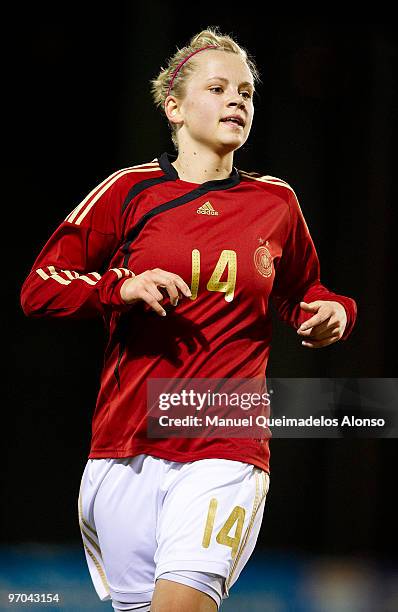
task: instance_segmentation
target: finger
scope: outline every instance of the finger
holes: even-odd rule
[[[324,327],[329,326],[334,326],[339,323],[339,320],[329,307],[323,305],[314,316],[311,317],[300,325],[299,330],[303,331],[312,327],[317,327],[324,324]]]
[[[173,305],[177,304],[179,296],[178,290],[176,287],[175,282],[173,278],[169,273],[159,270],[152,270],[150,275],[147,280],[146,287],[147,289],[149,285],[148,280],[151,285],[154,284],[158,287],[165,289],[170,299],[170,301]]]
[[[161,316],[166,316],[166,312],[162,306],[160,304],[157,299],[155,299],[153,295],[148,291],[144,289],[141,294],[140,297],[143,301],[147,303],[155,312]]]
[[[177,287],[176,286],[174,279],[167,279],[164,284],[159,284],[158,286],[165,289],[169,297],[170,301],[172,305],[177,305],[179,297],[179,292]]]
[[[297,333],[304,338],[311,338],[322,339],[332,335],[338,332],[340,326],[337,321],[331,326],[330,321],[326,321],[315,327],[311,327],[308,329],[303,330],[302,328],[297,329]]]
[[[187,297],[191,297],[192,295],[191,291],[189,287],[182,278],[177,275],[175,275],[175,282],[183,294]]]
[[[164,299],[164,295],[159,291],[155,283],[153,282],[151,283],[146,283],[143,288],[143,290],[151,294],[155,300],[156,299],[159,302],[163,300]]]
[[[334,336],[318,341],[315,340],[311,341],[307,340],[303,340],[301,344],[305,347],[310,348],[321,348],[327,346],[336,342],[339,340],[339,336]]]
[[[191,297],[192,293],[189,287],[185,282],[179,275],[172,273],[168,273],[173,281],[174,283],[186,297]]]
[[[159,270],[153,270],[151,278],[158,286],[164,287],[169,295],[171,302],[176,305],[180,296],[179,291],[181,289],[181,293],[189,297],[191,294],[190,290],[184,281],[177,275]]]
[[[324,330],[322,333],[314,332],[307,334],[307,332],[302,332],[304,333],[300,334],[302,338],[306,341],[317,341],[324,340],[330,337],[337,337],[341,334],[339,329],[333,330],[327,329],[329,330]]]
[[[300,306],[303,310],[308,311],[315,311],[319,309],[321,305],[321,302],[317,301],[309,303],[307,303],[303,301],[301,301],[300,304]]]
[[[330,315],[330,313],[319,313],[318,311],[318,313],[300,325],[299,330],[304,331],[310,328],[316,327],[317,326],[323,323],[329,319]]]
[[[171,279],[180,289],[183,294],[187,297],[190,297],[192,294],[190,288],[180,276],[176,274],[159,269],[156,269],[151,271],[155,275],[154,282],[160,281],[160,283],[166,285],[167,279]]]

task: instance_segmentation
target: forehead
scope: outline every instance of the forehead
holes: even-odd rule
[[[193,59],[195,66],[195,70],[191,77],[192,80],[205,80],[215,76],[227,78],[230,82],[248,82],[253,83],[253,77],[245,61],[240,55],[230,52],[211,50],[207,50],[197,54]]]

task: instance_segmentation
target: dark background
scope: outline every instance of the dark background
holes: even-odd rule
[[[255,119],[248,143],[235,154],[236,167],[281,177],[295,188],[320,256],[323,282],[333,290],[357,299],[359,318],[351,339],[317,351],[302,348],[295,332],[276,321],[269,373],[278,377],[396,377],[394,286],[396,275],[392,214],[395,175],[393,109],[396,104],[395,74],[397,50],[390,21],[286,20],[286,15],[258,19],[252,10],[234,15],[232,8],[206,13],[203,7],[196,18],[168,5],[121,2],[83,13],[81,8],[58,9],[57,14],[32,9],[9,22],[10,33],[7,62],[10,74],[11,112],[3,117],[12,137],[8,150],[10,195],[4,205],[11,220],[3,226],[3,243],[13,240],[2,272],[8,308],[4,320],[8,366],[4,387],[10,392],[3,409],[2,516],[2,542],[9,543],[29,541],[71,543],[79,540],[76,506],[79,485],[89,449],[91,416],[95,405],[105,339],[101,321],[37,321],[25,319],[19,304],[19,291],[40,249],[53,231],[92,188],[116,169],[149,161],[164,151],[174,152],[166,122],[151,102],[149,83],[171,55],[195,33],[211,24],[232,35],[253,54],[263,78],[255,102]],[[272,482],[259,543],[259,548],[372,557],[389,561],[395,553],[394,536],[397,509],[392,498],[396,484],[398,445],[395,439],[345,439],[337,440],[272,440]]]

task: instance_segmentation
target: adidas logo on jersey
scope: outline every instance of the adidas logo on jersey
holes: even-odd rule
[[[201,214],[214,216],[218,216],[219,214],[213,207],[209,201],[206,202],[206,203],[201,206],[196,210],[197,214]]]

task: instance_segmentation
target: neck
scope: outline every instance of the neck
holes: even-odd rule
[[[186,181],[200,184],[212,180],[221,180],[229,177],[232,171],[233,163],[233,151],[223,154],[218,153],[196,145],[195,149],[189,150],[180,146],[177,159],[172,164],[177,171],[180,179]]]

